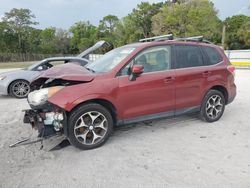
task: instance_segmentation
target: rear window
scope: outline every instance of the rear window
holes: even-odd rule
[[[186,46],[178,45],[176,47],[175,45],[176,59],[176,63],[175,67],[177,68],[181,68],[194,67],[203,66],[203,59],[201,51],[199,47],[197,46],[192,46],[184,45]]]
[[[207,58],[206,64],[211,65],[213,65],[218,63],[222,61],[223,59],[217,50],[211,47],[202,47],[203,51],[206,53],[208,60]]]

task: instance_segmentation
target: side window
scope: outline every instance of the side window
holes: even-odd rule
[[[48,65],[52,67],[63,64],[66,62],[64,61],[51,61],[47,63],[49,64]]]
[[[204,65],[203,60],[202,54],[200,48],[197,46],[185,46],[177,45],[176,47],[175,45],[176,59],[176,63],[175,68],[181,68],[194,67],[203,66]]]
[[[129,75],[130,73],[130,67],[134,64],[143,65],[144,67],[144,73],[151,72],[161,71],[170,69],[171,65],[171,46],[159,46],[155,47],[152,47],[145,50],[140,53],[128,64],[122,69],[121,74],[122,75]]]
[[[207,59],[206,64],[211,65],[217,64],[218,63],[222,61],[223,61],[223,59],[217,50],[211,47],[202,47],[203,50],[207,56],[208,60]]]

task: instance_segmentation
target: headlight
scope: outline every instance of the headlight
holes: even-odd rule
[[[55,94],[60,90],[64,88],[63,86],[58,86],[54,87],[46,88],[34,91],[30,93],[29,92],[28,99],[29,104],[33,105],[34,106],[41,105],[45,103],[48,99],[49,98]]]
[[[7,77],[5,76],[0,76],[0,81],[5,79]]]

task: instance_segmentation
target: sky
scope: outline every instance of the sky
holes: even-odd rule
[[[42,0],[38,1],[34,0],[0,0],[0,17],[2,17],[5,12],[9,12],[13,8],[29,8],[36,17],[35,21],[39,22],[38,28],[44,28],[53,26],[59,28],[67,29],[75,23],[79,21],[85,21],[89,20],[92,24],[97,25],[102,18],[107,15],[110,14],[116,15],[120,18],[125,16],[131,12],[142,0]],[[237,14],[244,14],[250,16],[250,9],[247,8],[250,6],[250,0],[211,0],[215,5],[216,8],[219,12],[218,16],[223,20],[227,17]],[[151,3],[162,2],[161,0],[143,0]]]

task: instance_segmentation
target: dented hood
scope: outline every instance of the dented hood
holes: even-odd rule
[[[46,78],[59,79],[75,81],[81,81],[88,82],[93,80],[95,76],[95,74],[89,71],[85,68],[81,66],[71,63],[66,63],[68,64],[59,65],[47,70],[48,71],[43,72],[36,80],[40,78]]]

